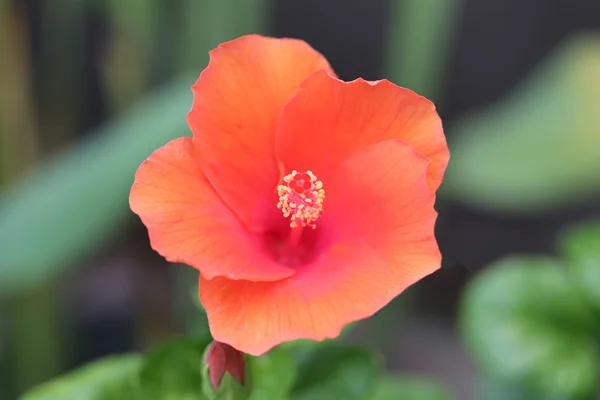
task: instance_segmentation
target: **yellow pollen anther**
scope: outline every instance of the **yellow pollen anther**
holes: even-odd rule
[[[300,173],[295,170],[293,172],[282,179],[286,184],[278,186],[279,201],[277,207],[281,209],[284,217],[291,217],[290,227],[294,228],[299,227],[305,227],[309,226],[314,229],[316,228],[315,221],[322,215],[323,203],[325,196],[323,185],[311,171]]]

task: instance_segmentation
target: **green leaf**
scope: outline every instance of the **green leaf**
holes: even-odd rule
[[[396,400],[400,399],[415,400],[450,400],[453,398],[446,389],[438,383],[420,377],[388,376],[380,380],[377,386],[375,393],[369,400]]]
[[[206,398],[203,393],[203,354],[209,342],[207,339],[183,338],[160,345],[148,354],[140,374],[140,386],[147,400],[198,400]]]
[[[523,257],[505,258],[479,274],[467,288],[462,303],[461,324],[466,341],[475,358],[490,375],[499,379],[523,384],[541,395],[553,395],[577,398],[590,395],[594,389],[599,371],[598,346],[595,340],[596,315],[578,289],[569,279],[562,265],[556,260],[543,257]]]
[[[0,266],[0,293],[19,291],[40,284],[92,252],[106,245],[107,240],[122,228],[128,217],[132,216],[128,206],[128,195],[137,166],[154,150],[174,138],[187,135],[186,117],[192,98],[189,86],[194,80],[194,76],[186,76],[171,83],[165,88],[157,91],[122,116],[90,135],[90,139],[74,147],[38,168],[33,174],[17,183],[0,197],[0,252],[2,259]]]
[[[317,341],[305,339],[300,339],[284,343],[280,346],[289,351],[297,364],[303,364],[309,361],[319,349],[331,346],[336,345],[337,341],[344,338],[350,334],[359,323],[355,322],[349,324],[344,327],[336,338],[328,339],[321,341]]]
[[[280,400],[289,398],[290,393],[296,378],[297,371],[292,356],[284,349],[279,347],[260,357],[250,357],[250,376],[252,380],[252,390],[250,400]]]
[[[298,379],[294,387],[292,395],[292,400],[311,400],[332,399],[357,400],[368,399],[374,391],[380,367],[380,360],[367,350],[355,347],[330,345],[318,348],[310,358],[300,365],[298,373]]]
[[[600,221],[593,221],[584,224],[578,225],[568,230],[563,236],[561,242],[561,248],[568,262],[568,266],[573,276],[589,299],[597,309],[600,309]]]
[[[460,120],[457,125],[451,127],[450,146],[452,158],[440,193],[476,207],[497,211],[517,213],[542,212],[596,196],[600,193],[600,156],[600,114],[597,109],[600,97],[600,35],[576,37],[564,44],[537,70],[501,102]]]
[[[142,363],[142,358],[139,354],[108,357],[88,365],[66,375],[62,376],[35,388],[22,396],[20,400],[103,400],[140,399],[137,389],[137,375]]]
[[[493,400],[571,400],[563,396],[547,395],[549,396],[537,396],[524,390],[518,386],[487,377],[483,377],[478,383],[478,399]]]

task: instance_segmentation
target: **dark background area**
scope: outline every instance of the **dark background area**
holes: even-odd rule
[[[600,215],[600,206],[597,198],[539,215],[511,215],[481,210],[441,197],[437,206],[440,213],[437,228],[438,238],[444,259],[444,268],[421,282],[373,319],[372,323],[359,327],[350,339],[371,344],[383,350],[390,368],[431,374],[448,384],[461,400],[471,398],[476,370],[465,353],[455,331],[457,303],[464,285],[474,273],[504,255],[519,252],[554,253],[556,236],[563,227],[573,222]],[[182,277],[149,248],[146,230],[137,218],[103,249],[80,263],[86,265],[63,277],[57,300],[63,309],[62,330],[67,332],[68,368],[108,354],[144,348],[186,328],[179,315],[190,307],[191,297],[186,293],[176,293]],[[499,101],[521,82],[565,38],[572,33],[600,29],[600,1],[594,0],[464,0],[460,6],[456,33],[442,77],[443,87],[437,106],[444,123],[448,126],[465,113],[480,109]],[[274,36],[302,38],[326,56],[342,80],[350,80],[359,77],[372,80],[386,77],[384,64],[388,47],[390,0],[302,0],[273,0],[266,32]],[[81,21],[83,36],[78,39],[85,51],[73,58],[73,80],[63,73],[56,82],[49,81],[48,47],[42,40],[45,34],[42,0],[18,0],[11,3],[28,34],[34,100],[38,109],[63,90],[76,94],[78,108],[70,128],[74,135],[58,135],[46,129],[40,129],[41,160],[45,160],[75,142],[94,133],[94,129],[113,116],[103,87],[98,59],[105,50],[111,29],[106,14],[86,11]],[[11,324],[9,298],[0,309],[0,332]],[[150,72],[156,82],[165,81],[169,73],[158,67]],[[5,379],[10,383],[13,369],[5,360]],[[71,104],[54,97],[55,109]],[[164,4],[160,12],[170,12]]]

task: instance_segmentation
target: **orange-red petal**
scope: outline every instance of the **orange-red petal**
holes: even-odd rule
[[[152,247],[169,261],[186,263],[196,268],[206,277],[224,276],[233,279],[245,279],[255,281],[267,281],[281,279],[292,275],[294,270],[276,263],[261,250],[261,246],[224,204],[204,177],[198,163],[198,157],[192,137],[184,137],[172,141],[155,151],[138,169],[130,194],[130,206],[147,227]]]
[[[255,355],[260,355],[279,343],[302,338],[320,340],[337,336],[344,325],[372,315],[409,286],[440,267],[441,258],[434,235],[434,223],[437,215],[433,207],[434,197],[426,182],[426,172],[429,162],[408,145],[397,141],[385,141],[365,149],[340,166],[336,176],[332,178],[326,200],[325,215],[316,228],[326,230],[325,234],[333,240],[331,247],[320,259],[299,269],[294,276],[278,282],[260,282],[236,281],[220,278],[210,280],[200,277],[200,298],[207,311],[211,331],[215,339],[229,344],[241,351]]]
[[[278,123],[276,141],[276,156],[283,162],[286,171],[297,170],[312,170],[327,186],[327,181],[339,164],[366,146],[385,140],[396,139],[408,143],[431,161],[427,174],[428,185],[434,191],[439,187],[449,158],[449,154],[441,122],[433,103],[409,90],[397,86],[386,80],[371,82],[360,79],[350,82],[343,82],[325,73],[317,72],[301,84],[296,94],[285,106]]]
[[[210,63],[192,88],[194,96],[193,106],[188,116],[188,123],[201,150],[203,158],[202,168],[207,178],[226,203],[252,231],[263,230],[264,213],[273,208],[273,198],[279,175],[274,152],[275,124],[282,107],[295,92],[299,84],[315,71],[324,70],[332,72],[325,58],[301,40],[268,38],[256,35],[247,35],[221,45],[210,53]]]

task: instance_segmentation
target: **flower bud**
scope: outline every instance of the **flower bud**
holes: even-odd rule
[[[213,341],[207,349],[204,361],[208,367],[208,374],[211,385],[215,391],[218,389],[226,372],[228,372],[242,385],[244,384],[245,364],[244,354],[227,344],[215,341]]]

